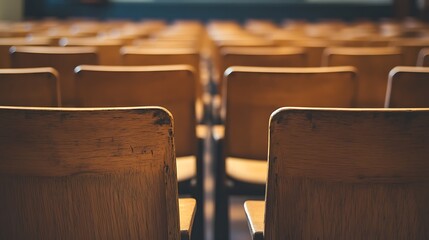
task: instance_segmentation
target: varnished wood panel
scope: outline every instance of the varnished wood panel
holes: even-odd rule
[[[0,201],[0,238],[5,239],[179,239],[179,223],[175,159],[171,115],[163,109],[156,108],[88,109],[46,109],[36,108],[30,109],[1,107],[0,112],[0,190],[2,197]]]
[[[56,70],[52,68],[17,68],[13,69],[0,69],[0,105],[7,106],[33,106],[52,107],[61,106],[60,89],[59,90],[58,74]]]
[[[429,163],[429,137],[428,133],[429,109],[382,110],[298,109],[289,109],[285,108],[275,112],[270,121],[269,175],[267,185],[265,227],[265,239],[427,239],[429,235]]]
[[[226,81],[224,85],[226,95],[223,102],[226,113],[225,128],[226,150],[226,156],[257,159],[266,159],[267,153],[268,123],[270,114],[279,107],[285,106],[330,107],[353,107],[356,94],[356,75],[354,67],[314,68],[268,68],[246,67],[233,67],[227,70]]]
[[[358,86],[357,107],[383,107],[387,85],[388,73],[394,67],[402,65],[403,59],[401,51],[398,49],[385,47],[375,48],[339,48],[329,48],[325,50],[322,65],[325,66],[344,66],[344,65],[356,67],[358,72]]]
[[[403,107],[407,108],[412,107],[429,107],[429,67],[396,67],[390,71],[386,97],[385,107],[393,107],[398,108]]]
[[[68,107],[72,107],[76,106],[76,88],[74,78],[74,68],[79,65],[84,64],[98,64],[98,57],[95,48],[89,47],[26,47],[20,46],[22,47],[16,47],[11,53],[11,64],[13,68],[32,67],[52,67],[57,70],[59,74],[60,88],[62,101],[62,105]]]
[[[88,66],[83,65],[76,69],[76,76],[77,98],[78,106],[85,107],[96,107],[153,106],[161,106],[166,108],[173,113],[175,121],[175,126],[176,150],[177,156],[187,156],[196,154],[196,135],[195,128],[196,124],[195,111],[195,77],[191,67],[184,65],[156,66],[137,67],[137,66]]]

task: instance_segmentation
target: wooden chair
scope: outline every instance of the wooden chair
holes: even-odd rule
[[[98,56],[95,48],[89,47],[67,47],[69,48],[61,47],[16,47],[11,50],[11,63],[13,68],[40,67],[53,67],[58,71],[61,83],[60,90],[62,101],[61,100],[63,106],[76,106],[75,93],[74,68],[79,65],[84,64],[98,64]]]
[[[197,138],[197,131],[205,130],[197,127],[195,112],[195,76],[192,68],[186,65],[152,66],[141,67],[137,66],[104,66],[82,65],[76,68],[76,84],[77,102],[79,107],[114,107],[137,106],[161,106],[166,108],[173,114],[175,122],[175,150],[176,150],[179,187],[180,194],[190,194],[197,198],[198,206],[196,228],[202,229],[203,207],[202,203],[203,197],[203,138]]]
[[[420,50],[418,57],[417,66],[428,67],[429,67],[429,48],[424,48]]]
[[[59,89],[58,74],[56,70],[52,68],[16,68],[14,69],[7,68],[3,69],[0,69],[0,105],[5,106],[28,106],[51,107],[61,106],[61,101]]]
[[[390,70],[394,67],[402,65],[402,59],[401,50],[394,48],[366,48],[362,47],[356,48],[351,48],[334,47],[325,49],[322,65],[325,66],[353,66],[357,68],[359,80],[358,81],[358,86],[357,107],[383,107],[387,85],[387,77]]]
[[[355,67],[296,68],[231,67],[227,70],[224,86],[223,102],[225,110],[225,128],[216,126],[214,132],[216,155],[216,234],[220,234],[215,239],[228,239],[228,200],[230,195],[248,195],[263,196],[265,187],[267,163],[266,161],[267,151],[266,147],[268,143],[266,126],[270,115],[274,110],[282,106],[345,107],[353,107],[356,96],[357,81]]]
[[[164,109],[156,107],[88,109],[79,109],[0,107],[0,160],[0,190],[2,196],[0,200],[0,238],[5,239],[140,239],[181,239],[189,239],[195,207],[195,199],[178,199],[175,160],[172,116]]]
[[[400,67],[396,67],[391,70],[389,76],[385,103],[385,107],[402,108],[420,108],[429,107],[429,67],[410,67],[402,66]]]
[[[167,49],[155,48],[150,48],[129,46],[121,48],[122,62],[123,65],[132,66],[142,66],[165,65],[189,65],[193,67],[197,78],[196,84],[197,96],[201,97],[202,91],[202,86],[200,80],[200,56],[198,50],[186,48]]]
[[[124,43],[119,39],[113,39],[96,37],[76,38],[68,38],[62,38],[59,42],[61,46],[71,47],[69,46],[89,47],[93,47],[97,49],[99,60],[99,65],[121,65],[121,59],[120,50]]]
[[[245,210],[253,239],[416,239],[427,239],[429,235],[429,178],[429,124],[429,109],[326,109],[282,108],[273,113],[270,120],[269,133],[269,159],[267,189],[265,201],[249,201],[245,203]]]
[[[285,47],[225,47],[221,49],[221,60],[222,66],[221,73],[224,73],[227,68],[233,66],[245,66],[268,67],[306,67],[307,58],[305,50],[301,48]],[[223,87],[222,80],[219,84],[219,88]],[[221,89],[218,90],[221,92]],[[224,78],[220,78],[221,80]]]
[[[48,46],[52,43],[50,38],[42,37],[29,38],[19,37],[21,38],[16,37],[14,38],[0,38],[0,68],[9,68],[11,67],[10,58],[10,53],[9,51],[12,46]]]
[[[408,66],[416,66],[417,61],[419,52],[422,48],[429,47],[429,40],[427,39],[416,39],[412,38],[410,39],[400,39],[392,40],[390,43],[391,46],[400,48],[403,53],[403,59],[404,57],[403,64],[401,65]]]
[[[331,45],[329,40],[322,39],[306,38],[301,38],[295,39],[297,38],[287,39],[277,39],[273,41],[280,46],[298,47],[304,49],[307,54],[307,62],[306,67],[320,67],[324,50]]]

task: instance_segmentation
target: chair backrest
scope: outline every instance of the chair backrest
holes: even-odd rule
[[[96,37],[87,37],[85,38],[64,38],[59,41],[60,45],[69,47],[72,46],[89,47],[93,47],[97,49],[99,60],[100,65],[121,65],[121,59],[120,50],[123,44],[121,40],[117,39],[113,39]]]
[[[385,107],[390,107],[413,108],[418,107],[420,108],[425,107],[429,107],[429,67],[408,67],[402,66],[393,68],[390,72],[386,94]]]
[[[175,159],[171,115],[165,110],[157,107],[109,109],[15,108],[0,107],[0,160],[0,191],[2,196],[0,200],[0,238],[7,239],[179,239],[179,223]]]
[[[12,46],[49,46],[52,42],[51,38],[41,37],[28,38],[20,37],[15,37],[13,38],[0,38],[0,68],[9,68],[11,67],[10,58],[10,53],[9,51]]]
[[[52,68],[7,68],[3,69],[0,69],[0,105],[5,106],[28,106],[51,107],[61,106],[60,91],[59,89],[58,74],[56,70]]]
[[[83,64],[98,64],[98,57],[95,48],[89,47],[15,47],[11,52],[11,63],[12,67],[24,68],[29,67],[53,67],[58,71],[61,84],[60,85],[60,89],[63,106],[76,106],[75,94],[74,69],[77,66]]]
[[[418,57],[417,66],[429,67],[429,46],[428,48],[424,48],[420,50]]]
[[[245,66],[268,67],[306,67],[307,58],[305,50],[301,48],[273,47],[240,47],[236,48],[232,47],[221,49],[221,58],[222,68],[219,72],[224,73],[227,68],[233,66]],[[218,85],[220,89],[222,86],[222,81]],[[221,77],[220,80],[224,80]],[[218,90],[221,92],[221,89]]]
[[[327,48],[324,53],[324,57],[322,63],[323,66],[344,66],[344,65],[357,67],[358,73],[358,86],[357,107],[383,107],[387,85],[387,80],[389,72],[393,67],[401,65],[402,61],[401,51],[399,49],[386,47],[387,48],[347,48],[340,47],[336,48]]]
[[[300,38],[298,39],[292,39],[276,40],[275,42],[279,45],[283,46],[296,47],[303,48],[307,54],[307,67],[320,67],[324,50],[329,46],[330,46],[330,41],[325,39],[304,38]]]
[[[273,113],[270,120],[269,161],[265,216],[265,239],[427,239],[429,235],[429,150],[429,109],[404,109],[400,110],[368,109],[294,109],[282,108]]]
[[[173,49],[169,48],[165,49],[161,48],[153,48],[141,47],[129,46],[121,48],[122,61],[123,65],[132,66],[143,66],[166,65],[188,65],[194,68],[195,76],[197,80],[195,84],[196,93],[198,97],[202,97],[202,85],[200,81],[200,56],[199,51],[195,49],[185,48],[177,48]]]
[[[403,54],[403,59],[404,57],[403,64],[401,65],[408,66],[416,66],[417,61],[418,57],[419,51],[424,48],[429,47],[429,40],[424,38],[420,39],[410,38],[412,39],[400,39],[392,40],[389,45],[400,48]]]
[[[323,107],[353,107],[356,94],[356,72],[354,67],[299,68],[270,68],[248,67],[233,67],[227,69],[223,92],[223,110],[225,114],[225,152],[227,156],[258,159],[266,159],[267,153],[267,124],[271,113],[276,109],[282,106]]]
[[[195,77],[191,67],[184,65],[154,66],[141,67],[131,66],[95,66],[83,65],[76,68],[76,77],[77,99],[78,106],[85,107],[151,106],[161,106],[166,108],[171,111],[175,119],[176,147],[177,156],[196,155],[196,136],[195,129],[196,125],[195,108]]]

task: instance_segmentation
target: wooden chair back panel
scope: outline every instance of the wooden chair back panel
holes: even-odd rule
[[[33,38],[15,37],[13,38],[0,38],[0,68],[9,68],[11,67],[10,58],[10,53],[9,51],[12,46],[48,46],[52,43],[50,38],[43,38],[39,37]]]
[[[52,107],[61,106],[60,91],[59,93],[58,72],[52,68],[26,68],[24,69],[0,69],[0,105],[7,106],[35,106]]]
[[[358,74],[358,86],[357,107],[383,107],[386,93],[388,75],[390,70],[396,66],[402,65],[402,56],[399,50],[390,48],[330,48],[325,51],[323,65],[326,66],[353,66],[357,68]]]
[[[420,108],[429,107],[429,67],[395,67],[389,74],[388,88],[387,89],[385,107],[404,108]]]
[[[184,65],[175,65],[159,67],[124,67],[102,66],[83,66],[78,67],[76,74],[77,98],[78,106],[85,107],[140,106],[161,106],[166,108],[173,114],[175,122],[176,144],[176,152],[177,156],[184,156],[196,154],[196,137],[195,128],[196,124],[195,111],[195,98],[194,83],[195,79],[192,69]]]
[[[111,238],[144,239],[179,239],[179,226],[176,172],[172,133],[172,119],[168,112],[158,108],[86,110],[20,109],[0,108],[0,123],[3,130],[0,131],[0,191],[2,195],[0,202],[0,217],[1,227],[0,235],[2,239],[107,239]]]
[[[122,41],[118,39],[114,39],[95,37],[87,37],[85,38],[64,38],[60,40],[60,45],[69,47],[73,46],[84,47],[93,47],[97,49],[99,60],[99,65],[121,65],[121,59],[120,50],[123,45]]]
[[[269,174],[267,185],[265,225],[265,239],[426,239],[429,235],[429,205],[429,162],[428,133],[429,109],[418,110],[384,111],[300,109],[282,109],[274,113],[270,121]]]
[[[60,79],[60,89],[62,101],[62,105],[67,107],[76,106],[76,102],[75,97],[76,93],[74,77],[74,68],[79,65],[84,64],[98,64],[98,57],[95,49],[88,47],[31,47],[17,47],[14,52],[11,53],[11,63],[13,68],[32,67],[52,67],[58,71]]]
[[[203,88],[200,79],[201,76],[200,71],[200,55],[197,51],[190,49],[168,49],[166,52],[165,49],[140,49],[132,47],[124,47],[122,53],[122,61],[123,65],[132,66],[143,66],[166,65],[188,65],[193,67],[195,74],[196,80],[195,84],[196,96],[201,98],[203,93]]]
[[[306,54],[304,50],[299,48],[280,48],[270,47],[260,48],[262,47],[248,48],[241,47],[239,48],[224,48],[221,52],[222,56],[221,61],[223,65],[221,71],[222,74],[224,74],[226,69],[233,66],[243,66],[266,67],[305,67],[307,59],[306,58]],[[219,92],[223,91],[222,90],[222,80],[219,84]]]
[[[398,39],[390,42],[390,45],[396,47],[400,48],[403,53],[403,59],[404,57],[403,64],[401,65],[408,66],[416,66],[418,58],[419,53],[421,49],[429,47],[429,40],[425,39]]]
[[[267,153],[267,125],[269,117],[274,110],[282,106],[343,107],[353,107],[356,94],[356,88],[355,69],[351,67],[317,68],[267,68],[233,67],[228,70],[229,74],[226,78],[225,88],[226,95],[225,99],[226,116],[225,125],[226,151],[228,156],[261,159],[266,159]]]

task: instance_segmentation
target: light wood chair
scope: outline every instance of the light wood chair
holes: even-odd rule
[[[429,235],[429,165],[429,124],[429,109],[324,109],[282,108],[273,113],[270,120],[269,135],[269,159],[267,189],[265,201],[245,201],[245,210],[253,239],[416,239],[426,239]]]
[[[303,48],[283,47],[225,47],[221,49],[221,60],[222,66],[221,73],[224,73],[227,68],[233,66],[245,66],[268,67],[306,67],[307,57],[306,53]],[[222,80],[219,83],[219,88],[223,87]],[[221,89],[218,90],[221,92]],[[224,78],[220,78],[221,80]]]
[[[303,48],[307,54],[307,62],[306,67],[320,67],[324,50],[332,43],[328,40],[324,39],[304,38],[300,37],[301,38],[283,39],[272,40],[280,46],[289,47],[296,47]]]
[[[429,39],[419,39],[413,38],[407,39],[403,39],[399,38],[401,39],[395,39],[390,42],[391,46],[400,48],[403,53],[403,59],[404,57],[403,64],[401,65],[408,66],[416,66],[419,52],[422,48],[429,47]]]
[[[15,68],[40,67],[53,67],[58,71],[61,84],[60,89],[61,98],[62,105],[67,107],[76,106],[75,93],[74,68],[79,65],[84,64],[98,64],[98,56],[95,48],[89,47],[41,47],[35,46],[33,47],[16,47],[11,50],[11,65]]]
[[[99,65],[121,65],[121,59],[120,50],[124,43],[119,39],[113,39],[97,37],[75,38],[68,38],[63,38],[59,41],[59,45],[68,47],[72,46],[87,47],[93,47],[97,49],[99,60]]]
[[[385,107],[400,108],[429,108],[429,67],[417,67],[399,66],[401,67],[396,67],[391,70],[389,76],[387,89],[386,94]]]
[[[11,239],[157,239],[189,239],[195,207],[195,199],[178,199],[175,160],[172,116],[164,109],[157,107],[89,109],[81,109],[0,107],[0,140],[0,190],[2,196],[0,200],[0,239]]]
[[[418,57],[417,66],[428,67],[429,67],[429,46],[428,48],[424,48],[420,50]]]
[[[213,134],[215,142],[216,156],[216,234],[220,234],[215,239],[228,239],[228,200],[230,195],[248,195],[263,196],[265,187],[267,164],[266,160],[268,139],[267,138],[267,124],[271,113],[276,109],[282,106],[342,107],[354,107],[357,87],[356,70],[352,67],[299,68],[232,67],[227,70],[224,86],[223,106],[225,110],[224,120],[225,126],[215,126]]]
[[[23,37],[17,37],[13,38],[0,38],[0,68],[9,68],[11,67],[10,58],[10,53],[9,51],[12,46],[47,46],[51,45],[52,41],[50,38],[42,37],[25,38]]]
[[[137,66],[106,66],[82,65],[76,68],[76,99],[79,107],[114,107],[137,106],[162,106],[169,110],[174,115],[175,146],[177,162],[179,189],[180,194],[190,194],[197,199],[198,205],[196,229],[202,227],[203,209],[202,205],[203,195],[203,138],[197,138],[197,132],[205,129],[197,126],[195,112],[195,74],[192,68],[186,65],[150,66],[143,67]]]
[[[5,106],[28,106],[51,107],[61,106],[61,101],[59,88],[60,84],[58,81],[58,74],[56,70],[52,68],[7,68],[3,69],[0,69],[0,105]]]
[[[197,49],[183,48],[177,48],[173,49],[169,48],[168,49],[128,46],[121,49],[122,61],[122,65],[133,66],[142,66],[165,65],[189,65],[193,67],[197,78],[196,85],[195,87],[197,96],[201,98],[202,92],[202,85],[200,81],[200,55]]]
[[[358,86],[357,107],[383,107],[387,85],[387,77],[390,71],[393,67],[402,65],[402,55],[400,50],[396,48],[383,47],[379,48],[365,48],[363,47],[355,48],[333,47],[325,49],[322,65],[325,66],[344,66],[344,65],[357,67],[358,73]]]

